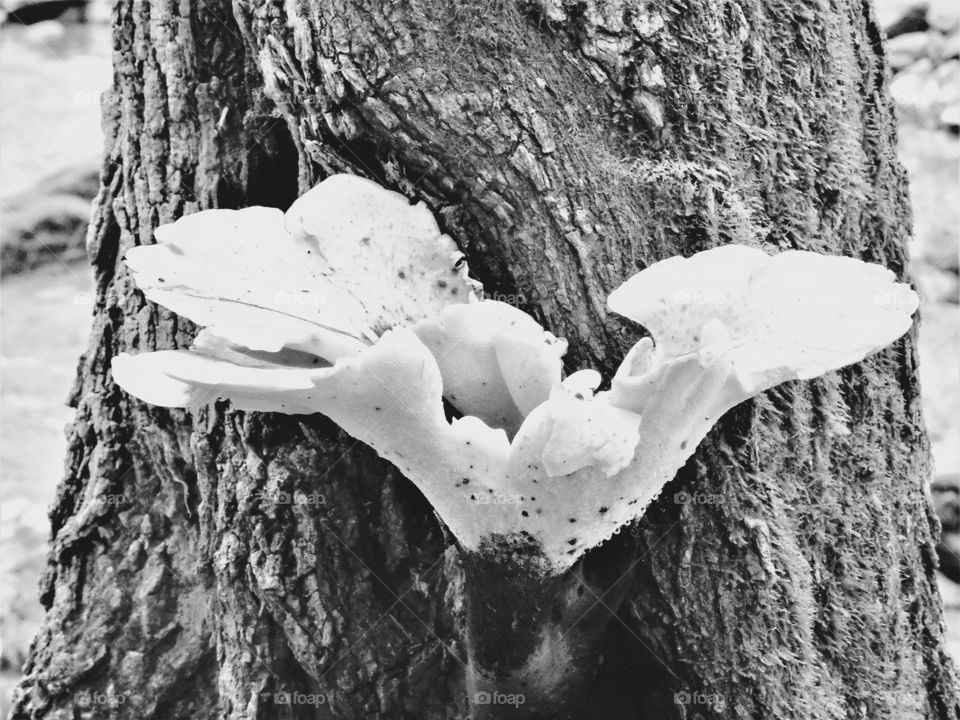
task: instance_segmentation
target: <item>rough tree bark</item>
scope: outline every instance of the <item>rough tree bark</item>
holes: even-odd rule
[[[49,611],[15,700],[15,718],[457,718],[468,712],[462,642],[463,572],[424,500],[398,473],[322,418],[240,414],[222,405],[194,414],[150,408],[121,393],[111,381],[109,359],[118,352],[186,346],[195,328],[139,296],[120,259],[126,248],[151,241],[155,225],[206,207],[283,206],[331,171],[354,171],[428,203],[491,293],[517,295],[522,307],[571,342],[568,368],[594,366],[609,375],[639,331],[605,314],[604,296],[632,271],[658,259],[736,240],[854,255],[905,273],[910,217],[888,94],[881,35],[869,2],[805,0],[604,0],[331,2],[120,0],[115,4],[114,87],[103,100],[107,147],[88,245],[99,286],[90,345],[79,366],[66,471],[52,513],[52,547],[41,596]],[[637,527],[588,557],[581,568],[589,622],[607,623],[601,664],[584,718],[955,718],[959,715],[956,673],[942,646],[943,622],[934,574],[937,525],[924,493],[929,467],[916,375],[916,337],[913,333],[868,361],[813,382],[789,384],[729,413]],[[598,580],[622,552],[632,553],[614,593],[603,594],[616,578]],[[277,704],[275,692],[322,695],[323,704]],[[711,502],[672,502],[679,492],[704,493]]]

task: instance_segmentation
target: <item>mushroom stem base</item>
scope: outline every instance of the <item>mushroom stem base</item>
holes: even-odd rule
[[[518,720],[575,718],[585,720],[593,716],[589,708],[597,706],[592,690],[604,634],[614,615],[609,608],[617,608],[629,583],[629,565],[625,562],[632,554],[601,552],[606,570],[598,576],[587,571],[583,562],[562,573],[551,572],[535,547],[502,545],[461,552],[460,559],[463,566],[466,621],[465,636],[469,659],[467,687],[473,720]]]

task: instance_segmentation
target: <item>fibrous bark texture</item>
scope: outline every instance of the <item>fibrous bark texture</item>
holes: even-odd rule
[[[154,227],[205,207],[284,206],[331,171],[358,173],[427,203],[463,250],[490,295],[513,300],[571,343],[567,369],[594,366],[608,376],[641,331],[605,312],[605,295],[628,275],[657,259],[734,241],[857,256],[905,273],[910,216],[887,90],[882,41],[870,4],[858,0],[674,0],[307,2],[120,0],[115,4],[114,85],[103,101],[108,141],[88,245],[99,288],[90,344],[79,366],[66,472],[52,511],[52,548],[41,596],[49,611],[16,696],[14,718],[458,718],[469,708],[461,628],[464,573],[425,500],[399,473],[322,418],[240,414],[222,405],[191,413],[150,409],[116,389],[108,365],[117,352],[186,346],[195,328],[137,294],[121,258],[126,248],[151,241]],[[954,718],[960,716],[956,673],[943,648],[943,621],[935,581],[935,521],[924,493],[929,469],[916,375],[914,332],[870,360],[812,383],[788,384],[730,412],[635,529],[625,574],[593,584],[610,548],[597,549],[582,563],[583,589],[618,587],[587,600],[584,623],[611,613],[589,711],[603,718]]]

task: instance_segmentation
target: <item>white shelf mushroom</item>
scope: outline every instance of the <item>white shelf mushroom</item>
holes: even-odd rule
[[[654,337],[641,339],[624,360],[608,392],[594,394],[602,378],[588,369],[561,379],[561,358],[567,346],[525,313],[505,303],[481,300],[452,241],[440,233],[429,210],[364,179],[338,174],[299,198],[285,215],[267,208],[204,211],[157,229],[157,245],[132,248],[125,258],[145,296],[204,326],[191,350],[119,355],[113,361],[113,377],[126,391],[157,406],[190,407],[225,398],[237,409],[326,415],[395,465],[420,488],[457,540],[468,550],[518,541],[540,545],[544,572],[558,573],[642,514],[727,409],[781,382],[814,377],[860,360],[894,341],[910,327],[918,296],[885,268],[849,258],[792,251],[771,256],[760,249],[733,245],[659,262],[633,276],[609,296],[610,309],[645,326]],[[447,422],[443,397],[464,417]]]

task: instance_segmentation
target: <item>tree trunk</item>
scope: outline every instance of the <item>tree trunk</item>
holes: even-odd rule
[[[898,163],[881,36],[870,2],[568,0],[359,2],[119,1],[115,4],[114,85],[103,101],[108,142],[88,245],[99,288],[89,348],[80,363],[65,477],[51,513],[52,546],[41,595],[48,612],[15,699],[14,718],[424,718],[513,717],[522,700],[479,701],[467,667],[465,622],[481,611],[464,587],[484,572],[474,563],[465,569],[424,499],[398,472],[323,418],[238,413],[223,404],[195,413],[157,409],[133,400],[113,385],[108,362],[117,352],[188,346],[195,328],[142,298],[120,258],[127,248],[152,241],[154,227],[200,209],[258,204],[282,207],[334,170],[364,175],[429,204],[491,294],[508,295],[571,344],[567,369],[595,366],[608,377],[640,331],[605,312],[605,295],[635,270],[664,257],[740,240],[857,256],[905,273],[910,217],[903,170]],[[934,547],[938,527],[925,494],[929,461],[918,392],[915,331],[865,362],[810,383],[790,383],[730,412],[636,527],[586,557],[576,570],[584,620],[599,642],[584,708],[555,708],[557,718],[957,718],[957,674],[944,649]]]

